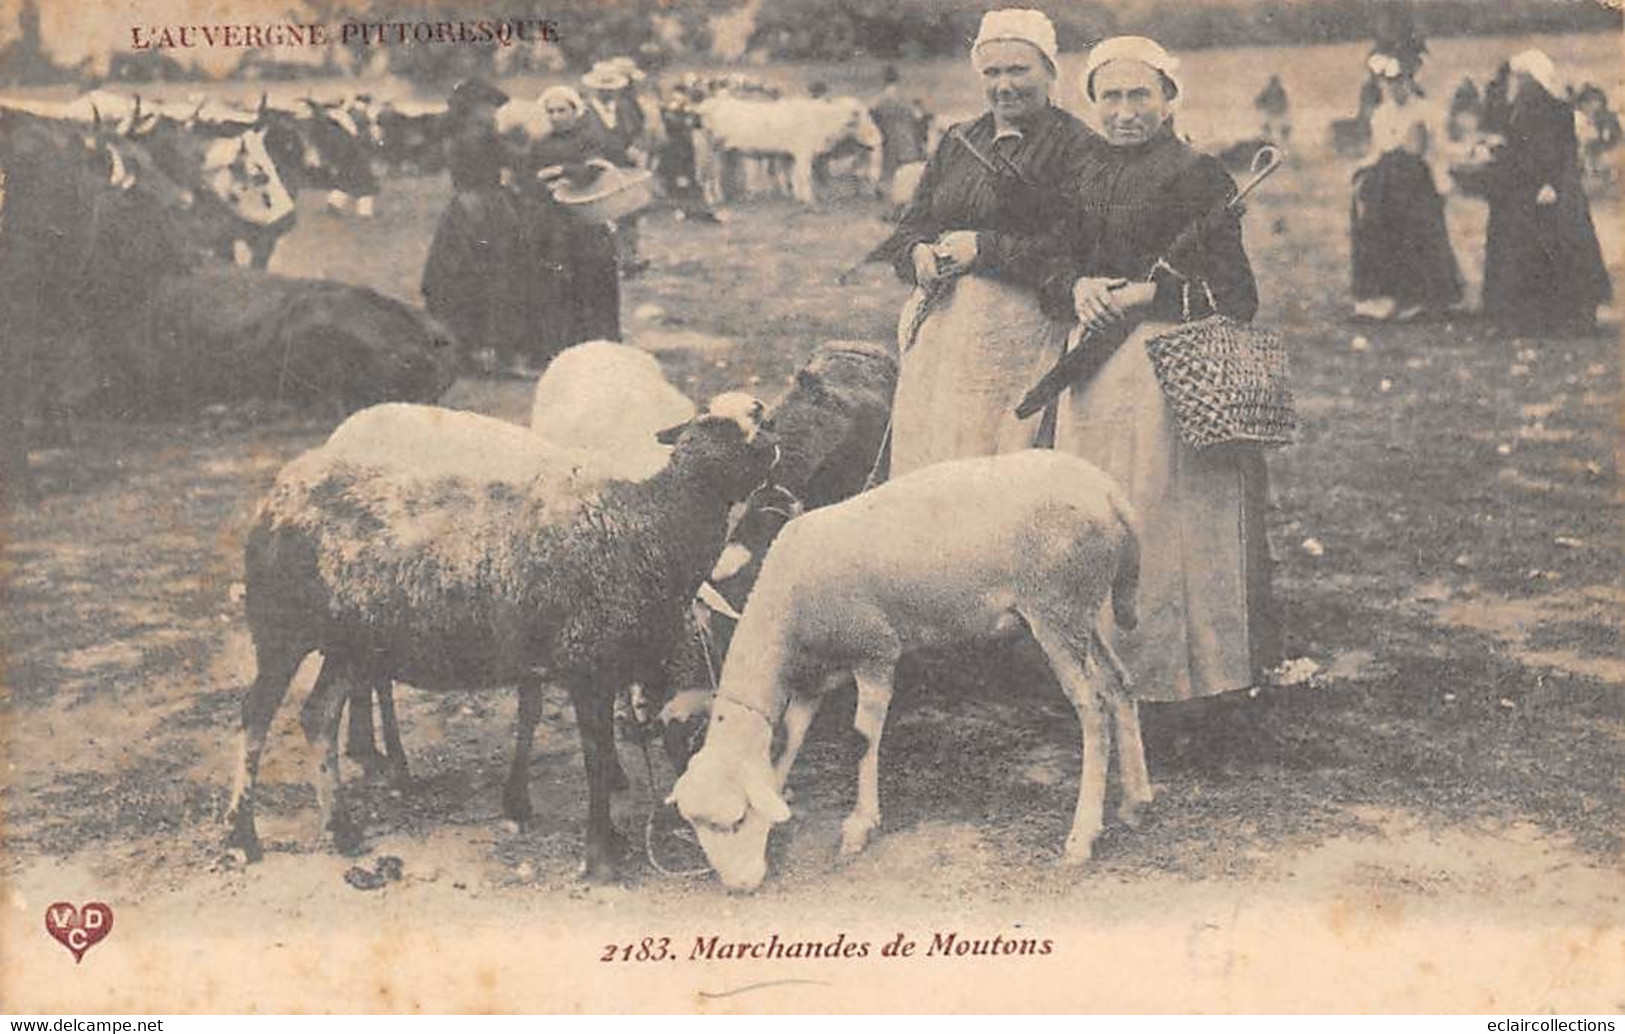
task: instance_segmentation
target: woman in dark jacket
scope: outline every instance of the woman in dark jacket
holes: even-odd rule
[[[552,128],[531,146],[520,172],[529,242],[534,317],[529,356],[539,367],[567,347],[588,340],[618,340],[620,336],[620,294],[615,238],[609,224],[583,222],[553,199],[549,186],[560,178],[572,183],[589,182],[603,163],[627,164],[625,150],[605,135],[596,120],[585,117],[586,107],[576,90],[560,85],[543,92],[541,102]]]
[[[1123,484],[1138,515],[1141,540],[1140,625],[1132,634],[1118,630],[1118,645],[1140,699],[1175,700],[1208,696],[1253,685],[1279,661],[1280,643],[1269,588],[1270,566],[1263,521],[1267,490],[1263,457],[1255,450],[1235,450],[1223,455],[1199,454],[1181,440],[1146,350],[1147,341],[1188,322],[1216,315],[1250,322],[1259,301],[1238,215],[1223,208],[1236,186],[1217,159],[1193,151],[1173,130],[1172,109],[1179,96],[1177,61],[1149,38],[1121,37],[1100,43],[1090,54],[1083,91],[1095,105],[1109,149],[1101,165],[1079,181],[1066,226],[1068,246],[1045,276],[1041,290],[1047,311],[1082,324],[1089,336],[1078,347],[1098,350],[1098,373],[1061,396],[1054,447],[1087,458]],[[1192,223],[1203,227],[1191,245],[1169,250]]]
[[[1066,329],[1040,312],[1036,289],[1066,185],[1078,180],[1102,144],[1079,120],[1049,102],[1055,76],[1056,35],[1046,15],[1032,10],[989,11],[972,48],[972,62],[982,80],[990,111],[974,121],[951,128],[932,157],[895,232],[870,257],[892,262],[901,278],[917,286],[900,319],[902,359],[894,406],[891,469],[894,476],[939,461],[1029,448],[1035,443],[1035,427],[1014,417],[1013,406],[1058,354]]]
[[[479,356],[482,368],[505,363],[525,345],[528,313],[516,284],[524,268],[517,207],[501,181],[510,158],[496,130],[495,112],[508,99],[505,93],[477,78],[459,84],[449,101],[447,117],[453,127],[446,153],[454,194],[437,227],[420,285],[428,311],[452,331],[465,358]]]
[[[1517,55],[1510,64],[1517,84],[1504,131],[1507,139],[1495,162],[1490,178],[1483,311],[1510,329],[1587,332],[1594,329],[1596,307],[1611,298],[1611,286],[1584,191],[1572,108],[1561,98],[1554,66],[1546,54],[1534,49]]]

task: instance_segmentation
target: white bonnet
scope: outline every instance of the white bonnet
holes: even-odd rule
[[[560,84],[549,87],[538,96],[538,104],[545,108],[550,101],[562,101],[570,105],[573,111],[580,115],[585,109],[585,104],[579,92],[567,85]]]
[[[984,43],[1003,40],[1013,40],[1027,43],[1039,51],[1048,61],[1052,71],[1057,67],[1058,47],[1055,30],[1048,16],[1039,10],[1020,8],[1009,8],[989,11],[983,16],[977,36],[971,48],[973,62],[977,51]]]
[[[1082,78],[1084,93],[1093,101],[1092,83],[1095,72],[1111,61],[1120,60],[1138,61],[1158,71],[1173,85],[1176,97],[1183,93],[1182,83],[1177,73],[1180,61],[1154,40],[1140,36],[1120,36],[1104,40],[1091,49]]]
[[[1543,87],[1548,93],[1555,97],[1563,97],[1563,91],[1559,83],[1555,64],[1547,54],[1535,47],[1516,54],[1509,63],[1512,71],[1527,74]]]

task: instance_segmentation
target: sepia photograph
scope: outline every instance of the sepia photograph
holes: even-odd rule
[[[1625,553],[1619,474],[1625,9],[1607,0],[345,0],[341,0],[0,0],[0,1012],[8,1015],[1025,1013],[1607,1016],[1625,1013]]]

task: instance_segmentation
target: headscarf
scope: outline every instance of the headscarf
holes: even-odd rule
[[[1532,48],[1519,53],[1512,58],[1510,64],[1512,71],[1527,74],[1544,88],[1546,92],[1555,98],[1561,98],[1564,94],[1558,78],[1554,62],[1547,54],[1537,48]]]
[[[1020,41],[1034,47],[1045,59],[1052,74],[1057,68],[1058,48],[1055,30],[1049,18],[1041,11],[1021,7],[987,11],[980,24],[980,29],[971,49],[973,63],[977,62],[977,51],[986,43],[1005,40]]]
[[[1150,38],[1138,36],[1119,36],[1102,41],[1091,50],[1082,78],[1084,93],[1090,100],[1094,100],[1093,80],[1096,72],[1110,62],[1117,60],[1130,60],[1139,62],[1153,68],[1173,88],[1175,101],[1183,94],[1182,84],[1177,75],[1179,60]]]
[[[585,113],[585,103],[578,91],[568,85],[558,84],[545,89],[538,97],[538,104],[545,110],[549,102],[562,102],[567,103],[578,117]]]

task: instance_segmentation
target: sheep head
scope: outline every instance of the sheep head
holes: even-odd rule
[[[771,729],[763,718],[721,698],[715,704],[706,744],[692,759],[683,776],[677,782],[669,799],[693,828],[703,850],[724,885],[733,890],[754,891],[765,880],[767,839],[773,825],[789,820],[791,812],[779,793],[769,759]]]
[[[656,437],[660,443],[675,446],[671,463],[673,469],[696,470],[714,478],[729,502],[741,502],[757,487],[764,483],[779,454],[779,441],[766,417],[766,408],[760,400],[744,393],[727,393],[714,398],[705,412],[691,420],[659,432]]]

